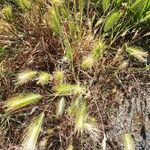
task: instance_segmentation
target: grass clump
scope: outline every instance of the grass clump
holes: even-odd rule
[[[148,84],[149,80],[149,30],[150,4],[149,0],[104,0],[100,1],[96,0],[91,0],[87,1],[83,0],[54,0],[48,1],[37,0],[35,1],[25,0],[3,1],[0,5],[1,10],[0,27],[0,84],[1,102],[2,106],[0,116],[1,120],[0,141],[0,146],[3,149],[11,149],[10,145],[26,150],[39,149],[68,149],[66,150],[81,149],[89,150],[98,149],[132,149],[139,148],[142,141],[138,142],[140,129],[144,126],[146,131],[148,128],[146,125],[148,105],[148,100],[149,89]],[[129,134],[124,134],[124,130],[132,131],[134,138]],[[19,136],[24,137],[22,141]],[[14,96],[14,93],[21,93]],[[27,127],[28,122],[32,122]],[[21,131],[26,128],[24,133]],[[125,139],[121,139],[122,135]],[[136,143],[132,140],[135,139]]]

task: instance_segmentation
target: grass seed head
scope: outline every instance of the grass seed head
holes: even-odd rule
[[[124,145],[124,150],[135,150],[135,146],[134,141],[131,135],[132,134],[125,134],[123,135]]]
[[[49,83],[50,80],[52,80],[52,75],[46,72],[40,72],[39,75],[38,79],[37,84],[45,85]]]
[[[63,83],[64,79],[64,72],[62,71],[58,71],[60,70],[56,71],[53,73],[55,82],[58,84],[59,84]]]
[[[119,65],[118,70],[121,70],[119,71],[124,70],[128,67],[129,64],[129,61],[127,60],[123,60],[125,61],[121,62],[120,67]]]
[[[96,125],[93,123],[85,123],[84,125],[84,129],[87,134],[89,134],[93,141],[98,141],[99,137],[99,132],[100,132]]]
[[[103,53],[106,48],[106,47],[105,43],[101,40],[99,40],[95,42],[94,45],[92,52],[92,56],[94,60],[96,60],[100,58],[101,58]]]
[[[62,97],[57,106],[56,115],[57,117],[61,117],[63,115],[65,108],[65,99],[66,98]]]
[[[17,5],[23,10],[25,11],[26,10],[30,10],[32,5],[30,0],[16,0]]]
[[[126,48],[126,50],[129,54],[133,56],[137,59],[142,62],[147,62],[148,53],[139,48],[134,47],[130,47],[126,45],[128,44],[125,44]]]
[[[34,103],[38,102],[42,97],[40,94],[31,93],[27,93],[25,94],[21,94],[17,96],[11,98],[4,103],[4,107],[8,108],[6,110],[6,112],[10,111],[14,111],[21,108]]]
[[[90,56],[86,56],[88,57],[84,57],[82,61],[82,64],[81,65],[83,69],[87,70],[92,68],[94,61],[93,63],[93,58]]]
[[[28,126],[26,135],[25,136],[21,146],[20,150],[34,150],[36,149],[36,145],[40,132],[42,128],[42,124],[44,119],[44,113],[42,113],[34,119],[32,123]]]
[[[8,20],[9,21],[13,18],[13,14],[12,7],[11,5],[7,5],[9,6],[5,6],[2,10],[2,13],[4,17],[4,19]]]
[[[77,134],[83,134],[84,131],[85,133],[89,134],[92,139],[92,140],[97,141],[98,141],[99,135],[99,130],[96,125],[96,119],[92,117],[90,117],[87,111],[87,106],[85,102],[82,102],[80,106],[78,111],[76,112],[75,125],[75,132],[77,132]]]
[[[79,111],[76,113],[75,124],[75,133],[76,131],[79,135],[81,133],[82,134],[84,130],[84,126],[87,120],[88,116],[86,103],[84,101],[83,103],[80,107]]]
[[[28,82],[34,78],[37,74],[37,71],[28,70],[30,71],[26,70],[28,71],[24,71],[18,74],[17,79],[17,83],[18,85],[22,85]]]
[[[48,25],[54,33],[54,34],[59,35],[61,34],[61,21],[60,16],[56,8],[52,7],[50,7],[48,12],[45,16],[45,19]]]
[[[71,104],[69,108],[68,109],[68,115],[71,116],[75,116],[78,111],[80,107],[80,98],[79,97],[77,98],[71,102]]]
[[[113,29],[120,19],[123,13],[119,11],[114,10],[116,11],[113,12],[109,15],[108,16],[106,19],[104,27],[104,32],[108,32],[108,31]]]
[[[74,94],[75,95],[79,94],[80,95],[85,94],[86,90],[85,88],[79,85],[64,84],[59,84],[61,85],[57,85],[54,87],[54,91],[56,91],[56,94],[61,95],[70,95]]]

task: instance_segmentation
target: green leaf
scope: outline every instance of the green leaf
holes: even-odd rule
[[[130,9],[135,15],[136,19],[140,19],[142,17],[143,13],[145,13],[147,5],[147,2],[150,0],[146,1],[148,0],[137,0],[131,5]]]

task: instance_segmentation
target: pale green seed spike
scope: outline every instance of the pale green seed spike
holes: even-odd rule
[[[50,79],[51,81],[53,77],[52,76],[52,75],[46,72],[40,72],[39,75],[38,79],[37,84],[45,85],[49,83]]]
[[[127,44],[125,44],[126,48],[126,50],[129,54],[133,56],[137,59],[142,62],[146,62],[147,61],[148,53],[139,48],[131,46],[130,48]]]
[[[84,57],[82,61],[82,64],[81,65],[83,69],[87,70],[92,68],[94,61],[92,57],[93,56],[86,56],[88,57]]]
[[[84,125],[84,129],[87,134],[89,134],[90,138],[91,137],[93,141],[98,141],[99,137],[99,134],[100,132],[95,123],[85,123]]]
[[[63,83],[64,79],[64,72],[60,70],[58,70],[53,73],[54,79],[57,84],[59,84]]]
[[[22,143],[20,150],[34,150],[36,149],[36,145],[40,132],[41,131],[44,118],[44,113],[42,113],[34,119],[28,127],[27,130],[27,132]]]
[[[2,10],[2,14],[3,14],[5,19],[9,21],[12,20],[13,16],[12,6],[8,5],[9,6],[5,6]]]
[[[81,94],[85,94],[86,90],[85,88],[79,85],[64,84],[58,84],[60,85],[56,85],[54,88],[54,92],[55,91],[57,95],[70,95],[75,94],[73,95]]]
[[[69,116],[75,116],[77,113],[80,107],[80,98],[79,97],[77,98],[71,102],[71,104],[69,108],[68,107],[68,111],[67,111]]]
[[[65,99],[66,98],[62,97],[57,106],[56,115],[57,117],[61,117],[63,115],[65,108]]]
[[[104,12],[106,12],[109,8],[111,3],[110,0],[102,0],[102,7]]]
[[[30,0],[16,0],[17,5],[23,10],[30,10],[32,5]]]
[[[11,98],[4,103],[4,107],[8,108],[6,110],[6,112],[11,111],[9,112],[14,111],[18,109],[22,108],[26,106],[37,102],[41,99],[42,99],[42,96],[38,94],[32,93],[27,93],[25,94],[21,94],[17,96]]]
[[[108,16],[106,19],[104,27],[104,32],[106,32],[114,28],[114,27],[118,22],[122,15],[123,14],[119,11],[115,11],[113,12],[109,15]]]
[[[131,135],[132,134],[127,133],[129,134],[124,134],[123,138],[124,140],[124,150],[135,150],[135,146],[134,141]]]
[[[18,85],[22,85],[30,81],[36,76],[37,72],[38,71],[26,70],[28,71],[24,71],[18,74],[17,79],[17,83]]]
[[[46,17],[47,22],[49,26],[54,33],[54,34],[59,35],[61,34],[61,22],[60,17],[58,11],[55,7],[50,7],[48,13]]]
[[[106,49],[106,45],[105,44],[102,40],[99,40],[95,42],[94,45],[92,52],[92,56],[94,60],[96,60],[100,58],[101,58],[102,55],[104,50]]]
[[[118,68],[119,72],[120,71],[127,69],[128,65],[129,65],[129,61],[127,60],[123,61],[122,61]]]
[[[85,101],[80,107],[80,108],[76,115],[75,122],[75,133],[76,131],[79,135],[81,133],[82,134],[84,130],[84,126],[87,120],[88,116],[87,109],[87,105],[86,107]]]

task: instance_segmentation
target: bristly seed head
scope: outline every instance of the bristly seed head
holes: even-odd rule
[[[4,103],[4,107],[8,108],[6,110],[6,112],[10,111],[8,112],[14,111],[18,109],[22,108],[26,106],[37,102],[41,99],[42,99],[42,96],[40,94],[30,93],[25,93],[21,94],[17,96],[11,98]]]
[[[52,75],[46,72],[40,72],[38,78],[37,77],[37,81],[38,79],[37,84],[45,85],[49,83],[49,81],[53,79]]]
[[[53,73],[54,79],[57,84],[62,84],[64,80],[64,72],[59,70],[58,70]]]
[[[13,15],[12,6],[8,5],[9,6],[5,6],[2,10],[2,13],[5,19],[9,21],[13,18]]]
[[[82,63],[81,65],[83,69],[87,70],[92,68],[94,61],[92,57],[91,56],[87,56],[83,58]]]
[[[30,0],[16,0],[17,5],[23,10],[30,10],[32,5]]]
[[[123,135],[124,145],[124,150],[135,150],[135,144],[131,134],[127,133],[129,134],[125,134]]]
[[[20,150],[34,150],[36,149],[36,145],[39,135],[41,131],[44,118],[44,113],[41,113],[41,114],[37,116],[29,126],[28,126],[26,134],[24,137],[24,139],[20,148]]]
[[[54,91],[56,91],[56,94],[61,95],[73,95],[71,94],[76,95],[81,95],[86,93],[86,91],[85,87],[81,86],[77,84],[78,85],[64,84],[58,84],[60,85],[56,85],[54,88]]]
[[[138,59],[139,61],[143,62],[147,62],[148,53],[139,48],[134,47],[130,47],[126,44],[125,43],[126,49],[126,51],[131,55]]]
[[[17,83],[18,85],[22,85],[28,82],[34,78],[37,74],[37,71],[27,70],[28,71],[24,71],[18,74],[17,79]]]
[[[96,41],[94,44],[92,52],[92,56],[94,60],[96,60],[100,58],[101,58],[103,53],[106,48],[106,44],[102,41],[104,40],[99,39],[101,40]]]
[[[61,117],[63,115],[65,108],[65,99],[66,98],[62,97],[59,102],[57,106],[56,115],[57,117]]]

